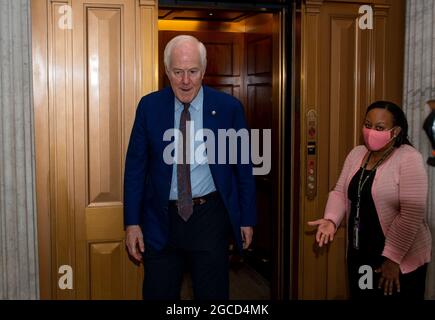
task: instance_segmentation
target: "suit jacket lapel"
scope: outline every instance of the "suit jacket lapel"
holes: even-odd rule
[[[166,130],[174,129],[175,114],[174,95],[171,87],[166,87],[164,93],[161,105],[157,105],[156,108],[159,108],[158,112],[161,113],[160,119],[161,119],[160,127],[161,141],[163,145],[163,150],[173,141],[163,141],[163,136]],[[166,165],[165,168],[166,177],[169,182],[172,180],[172,165]]]
[[[205,85],[203,88],[204,95],[203,100],[203,128],[208,129],[212,131],[215,139],[215,145],[214,149],[215,149],[214,155],[215,159],[213,158],[214,164],[209,161],[209,167],[214,180],[216,182],[216,176],[215,167],[218,162],[218,131],[219,127],[218,120],[218,109],[216,104],[214,104],[209,90]]]
[[[173,129],[174,127],[175,112],[174,95],[172,90],[171,87],[167,87],[165,90],[163,97],[164,97],[163,102],[161,106],[155,106],[162,109],[157,112],[161,112],[162,126],[163,132],[164,132],[169,129]]]

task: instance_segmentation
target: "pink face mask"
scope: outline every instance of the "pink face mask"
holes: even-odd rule
[[[374,129],[369,129],[365,127],[363,127],[363,134],[366,145],[369,150],[373,151],[377,151],[381,149],[386,146],[389,142],[395,138],[395,136],[391,138],[391,130],[395,129],[394,128],[390,129],[390,130],[378,131]]]

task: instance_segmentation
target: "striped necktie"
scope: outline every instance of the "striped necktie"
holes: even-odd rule
[[[184,108],[181,114],[179,128],[181,132],[183,138],[181,154],[182,154],[182,162],[177,164],[177,175],[178,197],[178,213],[182,218],[185,222],[189,219],[193,212],[192,193],[191,187],[190,170],[190,157],[189,153],[190,147],[190,139],[188,130],[186,130],[187,121],[191,121],[189,109],[190,104],[186,103],[183,103]]]

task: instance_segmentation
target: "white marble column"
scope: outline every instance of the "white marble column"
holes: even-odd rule
[[[404,93],[404,107],[409,123],[411,140],[414,145],[423,155],[426,160],[429,155],[431,148],[429,141],[422,128],[423,123],[429,112],[426,102],[435,98],[435,1],[431,0],[407,0],[406,27],[405,70]],[[432,233],[434,253],[435,251],[435,167],[427,167],[429,179],[428,220],[430,224]],[[426,297],[429,299],[435,299],[435,264],[433,261],[429,266],[426,284]],[[435,260],[434,256],[431,260]]]
[[[0,0],[0,299],[35,299],[39,297],[35,198],[35,177],[33,131],[31,69],[30,0]]]

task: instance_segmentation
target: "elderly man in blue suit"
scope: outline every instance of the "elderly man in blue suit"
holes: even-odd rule
[[[255,183],[249,154],[249,161],[242,161],[244,147],[239,138],[233,147],[218,148],[219,143],[212,145],[207,143],[217,139],[219,130],[246,131],[246,124],[242,104],[231,96],[202,85],[206,64],[206,48],[194,37],[183,35],[174,38],[167,44],[164,54],[165,67],[171,86],[143,97],[138,106],[126,157],[124,185],[124,222],[126,229],[126,243],[129,254],[138,261],[143,261],[145,270],[143,289],[143,299],[179,299],[183,273],[186,267],[190,269],[195,299],[229,299],[229,266],[228,242],[231,234],[241,252],[251,244],[256,217]],[[205,161],[197,161],[197,157],[192,157],[192,151],[205,144],[207,145]],[[174,144],[176,162],[168,161],[167,150]],[[165,139],[167,132],[172,129],[180,134],[173,139]],[[206,131],[213,133],[215,139],[199,135],[193,133]],[[214,153],[214,160],[209,157]]]

